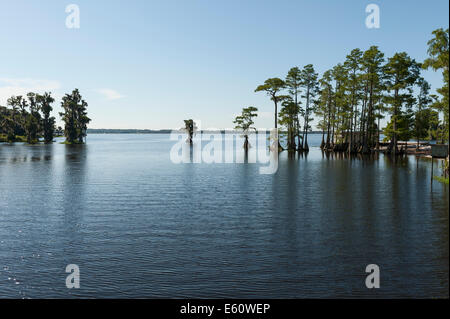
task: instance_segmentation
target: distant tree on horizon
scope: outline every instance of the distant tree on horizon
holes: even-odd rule
[[[193,143],[193,139],[195,132],[195,131],[197,128],[195,122],[191,119],[187,119],[189,120],[184,120],[185,124],[184,130],[187,132],[188,136],[187,143],[189,143],[191,146]]]
[[[253,117],[257,117],[257,113],[258,109],[256,107],[250,106],[246,108],[243,108],[241,115],[236,116],[235,120],[232,122],[236,124],[235,129],[236,129],[242,132],[242,135],[245,139],[243,147],[245,151],[248,151],[249,147],[250,147],[248,139],[250,132],[250,130],[255,130],[256,132],[256,128],[251,126],[254,124]]]

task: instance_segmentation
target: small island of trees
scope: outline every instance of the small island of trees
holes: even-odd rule
[[[343,62],[324,72],[320,79],[312,64],[305,65],[302,69],[294,67],[289,70],[284,80],[280,78],[269,78],[262,84],[256,87],[255,92],[265,92],[274,104],[274,128],[281,126],[281,132],[286,138],[285,149],[278,143],[280,150],[309,152],[308,137],[315,115],[318,119],[317,127],[322,133],[321,149],[327,152],[344,152],[350,154],[369,154],[379,150],[394,156],[405,154],[408,140],[415,139],[418,152],[421,140],[434,140],[442,144],[447,144],[449,137],[449,70],[449,30],[438,29],[432,32],[433,37],[428,43],[428,58],[422,63],[416,61],[405,52],[397,53],[387,59],[377,46],[372,46],[365,51],[357,48],[351,51]],[[430,69],[442,72],[444,87],[437,89],[439,96],[430,94],[430,85],[421,75],[421,70]],[[380,120],[389,116],[387,126],[381,129]],[[444,175],[448,176],[448,157],[444,169]],[[383,133],[385,145],[381,146],[380,137]],[[400,148],[399,141],[404,141]]]
[[[351,51],[343,62],[328,70],[320,78],[311,63],[302,68],[294,67],[289,70],[284,80],[280,78],[270,78],[256,88],[255,92],[266,92],[274,104],[275,112],[274,121],[276,129],[280,125],[286,136],[287,144],[286,149],[290,151],[308,152],[308,132],[312,130],[311,123],[314,115],[319,119],[317,127],[322,131],[322,150],[366,154],[379,150],[380,134],[390,143],[384,151],[391,154],[402,154],[404,150],[398,148],[398,141],[417,140],[417,148],[421,139],[433,139],[445,144],[448,140],[448,80],[448,30],[438,29],[433,32],[434,38],[428,42],[429,58],[422,63],[417,62],[405,52],[397,53],[387,59],[377,46],[372,46],[367,50],[355,49]],[[445,86],[437,90],[441,97],[430,94],[430,85],[421,75],[421,69],[442,70]],[[380,127],[380,119],[391,116],[385,129]],[[438,117],[442,113],[442,122]]]
[[[74,89],[71,94],[66,94],[62,99],[61,106],[64,111],[59,113],[64,124],[64,129],[55,127],[56,118],[50,115],[53,110],[52,105],[55,101],[50,92],[45,92],[43,95],[31,92],[25,96],[13,96],[7,100],[7,107],[0,106],[0,142],[5,142],[9,143],[18,142],[25,142],[29,144],[36,144],[41,141],[46,144],[52,143],[55,136],[64,135],[66,139],[65,144],[83,144],[87,129],[87,124],[91,121],[87,114],[87,108],[88,104],[82,98],[78,89]]]

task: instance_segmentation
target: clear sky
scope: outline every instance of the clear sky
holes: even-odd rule
[[[273,103],[262,93],[254,93],[255,87],[271,76],[284,78],[289,68],[312,63],[320,74],[342,61],[351,50],[358,47],[365,50],[372,45],[378,45],[388,58],[396,52],[405,51],[420,62],[426,58],[427,42],[431,37],[431,32],[439,27],[448,28],[449,0],[418,1],[394,0],[290,0],[271,1],[257,0],[177,0],[143,1],[81,0],[0,0],[0,104],[5,105],[7,96],[33,91],[52,91],[59,100],[54,106],[55,114],[60,111],[59,101],[62,95],[76,87],[88,102],[92,128],[148,128],[153,129],[181,127],[185,118],[201,119],[203,128],[230,128],[234,117],[245,106],[256,106],[261,111],[255,125],[261,128],[273,126]],[[365,23],[366,15],[365,8],[370,2],[380,6],[380,29],[367,29]],[[66,29],[66,6],[73,3],[80,7],[80,29]],[[423,73],[434,89],[442,85],[441,75],[431,71]]]

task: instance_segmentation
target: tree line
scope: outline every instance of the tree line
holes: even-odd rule
[[[314,117],[318,118],[317,126],[322,132],[321,148],[327,151],[335,151],[353,153],[370,153],[379,147],[380,135],[383,134],[389,143],[386,151],[395,155],[403,152],[398,147],[398,141],[416,139],[418,146],[421,139],[434,139],[446,144],[449,136],[448,68],[449,56],[449,30],[438,29],[432,32],[433,37],[428,43],[429,58],[419,63],[405,52],[397,53],[387,59],[377,46],[372,46],[365,51],[354,49],[348,54],[343,62],[324,72],[320,78],[313,65],[309,64],[302,68],[294,67],[289,70],[285,78],[270,78],[256,88],[254,92],[265,92],[274,103],[274,124],[276,129],[279,124],[286,137],[286,149],[292,151],[309,151],[308,134],[311,130]],[[444,87],[437,89],[438,95],[430,95],[430,85],[421,75],[421,70],[430,68],[443,73]],[[237,128],[246,130],[241,122],[252,123],[249,110],[244,108],[242,115],[236,118]],[[389,115],[388,125],[384,128],[380,128],[380,120]]]
[[[56,120],[54,116],[50,116],[53,109],[52,105],[55,101],[50,92],[45,92],[43,95],[31,92],[24,96],[13,96],[7,100],[7,107],[0,106],[0,139],[10,143],[18,141],[23,141],[29,144],[35,144],[41,140],[46,144],[52,143],[55,136],[55,130],[59,133],[63,133],[66,139],[65,143],[70,144],[79,144],[83,143],[85,138],[88,124],[91,120],[87,115],[87,103],[82,97],[78,89],[74,89],[70,94],[66,94],[62,99],[61,106],[63,110],[59,114],[64,124],[64,129],[55,125]]]

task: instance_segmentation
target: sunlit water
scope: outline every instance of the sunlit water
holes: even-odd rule
[[[449,188],[435,181],[431,184],[431,161],[410,156],[395,162],[388,157],[348,159],[324,156],[318,147],[322,136],[314,135],[309,138],[311,149],[307,157],[291,157],[285,152],[280,155],[278,172],[273,175],[259,175],[259,164],[172,164],[168,154],[174,143],[167,135],[89,135],[86,146],[72,147],[56,143],[52,145],[0,145],[0,297],[25,298],[82,297],[258,297],[279,298],[328,297],[449,297],[449,275]],[[365,285],[365,266],[376,263],[381,269],[381,288],[369,290]],[[67,289],[65,267],[69,264],[78,264],[81,274],[81,289]]]

